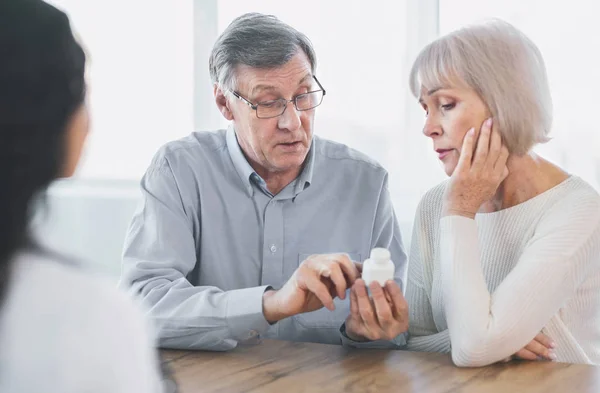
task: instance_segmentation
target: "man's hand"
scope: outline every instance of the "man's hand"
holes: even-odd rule
[[[346,297],[346,292],[361,274],[353,261],[345,254],[324,254],[311,256],[301,263],[292,276],[281,289],[268,291],[263,295],[263,312],[267,321],[273,323],[293,315],[317,310],[324,307],[332,311],[335,307],[333,301],[336,296],[342,299]]]
[[[408,305],[399,286],[393,281],[387,281],[383,288],[376,282],[371,283],[369,287],[373,298],[369,298],[365,283],[361,278],[354,283],[351,291],[350,314],[346,320],[346,335],[354,341],[390,340],[408,330]]]

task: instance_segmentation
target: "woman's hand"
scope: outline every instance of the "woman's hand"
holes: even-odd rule
[[[541,333],[539,333],[529,344],[510,357],[503,360],[506,362],[516,359],[535,361],[536,360],[547,360],[552,361],[556,360],[556,356],[554,352],[556,345],[551,338]]]
[[[508,175],[508,170],[506,165],[509,154],[508,149],[502,143],[500,133],[492,128],[492,119],[490,118],[483,123],[475,146],[476,137],[474,128],[468,131],[463,141],[463,145],[458,164],[451,177],[450,182],[445,194],[442,216],[457,215],[473,218],[483,203],[493,198],[500,184]]]
[[[387,281],[383,287],[376,281],[371,283],[369,288],[373,297],[369,297],[365,281],[359,278],[352,287],[350,297],[350,314],[346,320],[346,335],[355,341],[391,340],[408,330],[409,317],[408,312],[408,305],[399,286],[392,280]]]

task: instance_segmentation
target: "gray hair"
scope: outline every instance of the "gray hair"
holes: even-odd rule
[[[240,65],[245,65],[253,68],[270,69],[282,66],[301,50],[305,53],[311,65],[311,70],[314,75],[316,68],[316,56],[311,42],[306,36],[290,26],[282,22],[274,16],[257,13],[247,13],[235,19],[219,37],[213,47],[209,61],[209,69],[212,82],[220,85],[227,89],[235,90],[235,70]]]
[[[538,143],[547,143],[552,124],[552,101],[544,61],[538,48],[529,38],[509,23],[497,19],[466,27],[439,38],[428,45],[420,52],[411,69],[409,83],[413,95],[419,98],[422,87],[429,91],[436,88],[462,85],[473,89],[486,104],[499,128],[504,142],[512,154],[521,155],[525,154]]]

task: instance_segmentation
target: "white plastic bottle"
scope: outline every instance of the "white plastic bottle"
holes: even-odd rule
[[[391,254],[386,248],[375,248],[371,250],[370,256],[371,257],[364,262],[362,272],[362,278],[368,287],[371,282],[376,281],[383,287],[386,281],[394,279],[395,266],[391,259]]]

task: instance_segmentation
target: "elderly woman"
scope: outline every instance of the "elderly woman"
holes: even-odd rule
[[[429,191],[423,198],[417,211],[410,257],[407,290],[410,318],[408,350],[451,352],[454,363],[459,366],[484,366],[507,358],[516,353],[541,354],[548,359],[572,363],[600,364],[600,197],[589,184],[532,152],[534,145],[547,141],[551,125],[552,108],[545,67],[539,50],[524,34],[504,21],[494,21],[458,30],[435,41],[423,49],[414,63],[410,77],[411,89],[428,116],[422,133],[432,140],[434,149],[450,179]]]

